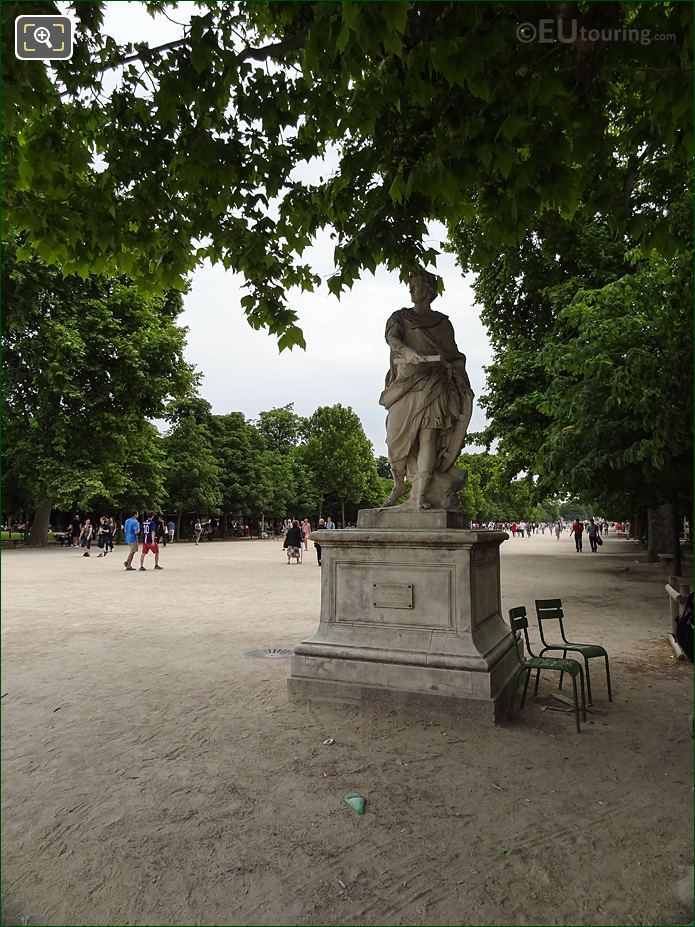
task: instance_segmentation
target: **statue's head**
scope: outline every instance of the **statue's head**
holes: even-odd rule
[[[416,300],[416,294],[414,291],[414,286],[423,293],[428,298],[430,302],[434,300],[438,294],[438,290],[437,286],[438,280],[437,276],[429,272],[421,267],[417,266],[410,274],[409,279],[409,286],[412,298]]]

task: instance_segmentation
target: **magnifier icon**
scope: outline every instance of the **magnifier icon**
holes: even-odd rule
[[[52,50],[53,47],[50,41],[50,32],[48,28],[39,25],[34,32],[34,40],[38,43],[46,45],[46,47]]]

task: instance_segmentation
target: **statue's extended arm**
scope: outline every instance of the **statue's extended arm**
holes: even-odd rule
[[[402,339],[402,335],[401,326],[395,322],[388,321],[385,336],[393,355],[407,362],[412,363],[422,362],[424,359],[420,354],[406,344]]]

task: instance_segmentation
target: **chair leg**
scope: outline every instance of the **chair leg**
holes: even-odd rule
[[[540,676],[540,671],[541,673],[540,667],[538,670],[537,668],[534,690],[534,697],[536,697],[538,693]]]
[[[611,703],[612,701],[612,696],[610,676],[608,656],[606,654],[605,658],[606,672],[607,686],[608,698]]]
[[[573,689],[574,703],[574,707],[575,721],[578,734],[581,732],[579,717],[578,697],[576,681],[576,676],[573,675],[572,678]]]
[[[526,674],[526,678],[524,686],[521,700],[520,705],[520,711],[524,706],[528,687],[531,675],[532,670],[528,669]]]
[[[584,681],[584,677],[583,672],[580,665],[580,681],[582,701],[582,709],[583,719],[586,723],[587,718],[586,709],[586,699]]]
[[[562,688],[564,673],[564,671],[561,671],[560,675],[559,686],[560,691]],[[567,652],[566,648],[564,651],[563,649],[563,659],[566,659]]]
[[[586,681],[587,695],[588,704],[591,705],[593,704],[592,697],[590,680],[589,659],[585,658]]]

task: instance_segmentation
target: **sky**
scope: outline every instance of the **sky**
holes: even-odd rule
[[[319,405],[341,404],[355,409],[377,454],[385,454],[385,410],[377,403],[388,367],[389,353],[384,337],[385,322],[392,312],[411,303],[407,289],[396,273],[380,270],[374,275],[368,273],[338,300],[323,286],[316,293],[292,293],[291,306],[297,313],[308,347],[279,353],[275,338],[262,331],[255,331],[247,324],[241,305],[243,278],[208,262],[195,271],[180,322],[188,328],[186,359],[202,372],[200,391],[217,415],[237,410],[254,419],[260,411],[293,403],[296,413],[309,416]],[[443,278],[445,290],[433,307],[451,317],[459,349],[466,355],[468,372],[476,397],[484,390],[484,366],[490,362],[491,350],[471,289],[471,277],[464,278],[452,255],[442,253],[434,269]],[[112,3],[107,4],[104,30],[118,41],[145,41],[154,46],[179,38],[183,29],[160,14],[151,19],[140,3]],[[333,271],[332,244],[326,231],[303,256],[324,280]],[[182,24],[188,20],[194,5],[184,2],[167,15]],[[446,237],[444,227],[433,223],[429,244],[435,247]],[[486,419],[476,404],[469,431],[480,431]],[[306,179],[319,178],[321,166],[306,166]]]

